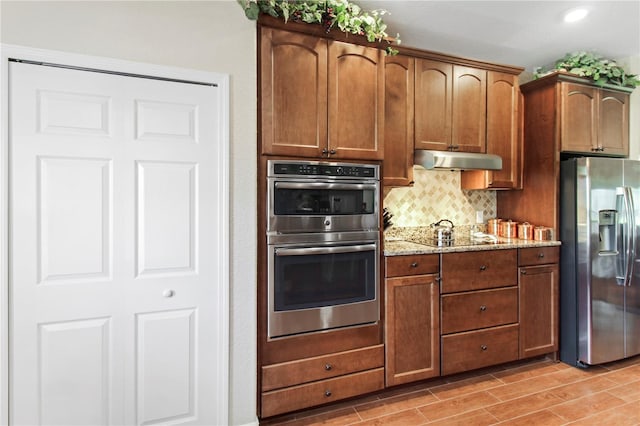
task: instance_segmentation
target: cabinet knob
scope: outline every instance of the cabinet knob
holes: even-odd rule
[[[414,262],[410,264],[410,267],[415,268],[419,265],[418,264],[417,262]]]
[[[322,154],[325,155],[329,153],[328,149],[327,148],[323,148],[322,150]]]
[[[487,307],[485,305],[481,305],[480,307],[480,311],[484,312],[485,310],[486,312]]]
[[[326,398],[327,397],[331,397],[332,395],[332,394],[331,390],[325,390],[324,394]]]
[[[331,149],[329,152],[330,155],[332,155],[336,154],[336,150],[335,149]]]
[[[487,269],[486,265],[482,265],[481,267],[480,265],[480,271],[485,271]]]
[[[174,296],[175,295],[175,291],[171,289],[165,289],[162,294],[164,298],[170,298]]]
[[[538,252],[538,258],[544,258],[544,253],[540,252],[539,254]]]
[[[481,345],[481,347],[480,347],[482,351],[485,351],[489,348],[485,345]]]
[[[332,370],[332,364],[328,363],[326,364],[325,364],[324,368],[327,372],[328,371]]]

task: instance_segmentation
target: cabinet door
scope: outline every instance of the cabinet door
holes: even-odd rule
[[[487,106],[486,87],[487,71],[468,67],[453,66],[453,94],[452,117],[452,150],[470,152],[486,152],[486,110]]]
[[[388,186],[406,186],[413,183],[414,118],[414,58],[402,56],[386,56],[385,61],[385,115],[383,185]]]
[[[589,153],[597,151],[597,110],[598,106],[597,101],[597,88],[576,84],[563,82],[561,85],[561,112],[560,116],[561,142],[561,151],[576,152],[585,152]]]
[[[612,154],[628,156],[629,152],[629,94],[602,89],[600,92],[599,105],[598,140],[599,146],[604,154]]]
[[[522,144],[521,123],[522,111],[521,106],[522,100],[516,75],[490,71],[488,74],[487,95],[487,152],[499,155],[503,161],[502,170],[487,172],[489,176],[488,187],[493,188],[516,189],[522,186]]]
[[[271,154],[310,157],[320,157],[327,144],[327,41],[321,38],[269,28],[261,27],[260,48],[260,88],[260,110],[262,154]]]
[[[391,386],[438,376],[440,371],[439,326],[439,291],[436,274],[393,278],[386,279],[385,330],[385,354],[386,385]]]
[[[334,41],[329,44],[328,70],[329,88],[328,101],[329,133],[329,153],[331,158],[381,160],[384,154],[383,138],[384,132],[384,51],[372,48]]]
[[[453,81],[453,68],[451,64],[417,58],[415,68],[415,149],[447,150],[451,144],[452,132],[451,128]]]
[[[521,359],[553,352],[558,350],[558,264],[539,266],[521,267],[519,277],[519,312],[520,334],[520,349],[519,354]]]
[[[518,79],[517,75],[489,71],[487,77],[487,153],[499,155],[504,163],[501,171],[464,171],[461,175],[461,189],[522,189],[522,183],[523,127],[522,123],[523,115],[523,97],[519,90]]]

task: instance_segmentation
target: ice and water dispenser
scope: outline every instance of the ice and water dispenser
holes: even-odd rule
[[[599,222],[599,255],[618,255],[618,249],[617,245],[618,237],[617,217],[618,213],[617,210],[601,210],[598,212]]]

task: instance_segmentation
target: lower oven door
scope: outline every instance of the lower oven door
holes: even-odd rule
[[[379,244],[377,240],[336,243],[306,244],[273,244],[268,246],[268,336],[272,338],[377,322],[379,318],[379,291],[378,276]]]

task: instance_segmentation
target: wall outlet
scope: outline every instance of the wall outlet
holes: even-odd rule
[[[483,211],[481,210],[477,210],[476,213],[476,223],[482,223],[484,222],[483,217]]]

